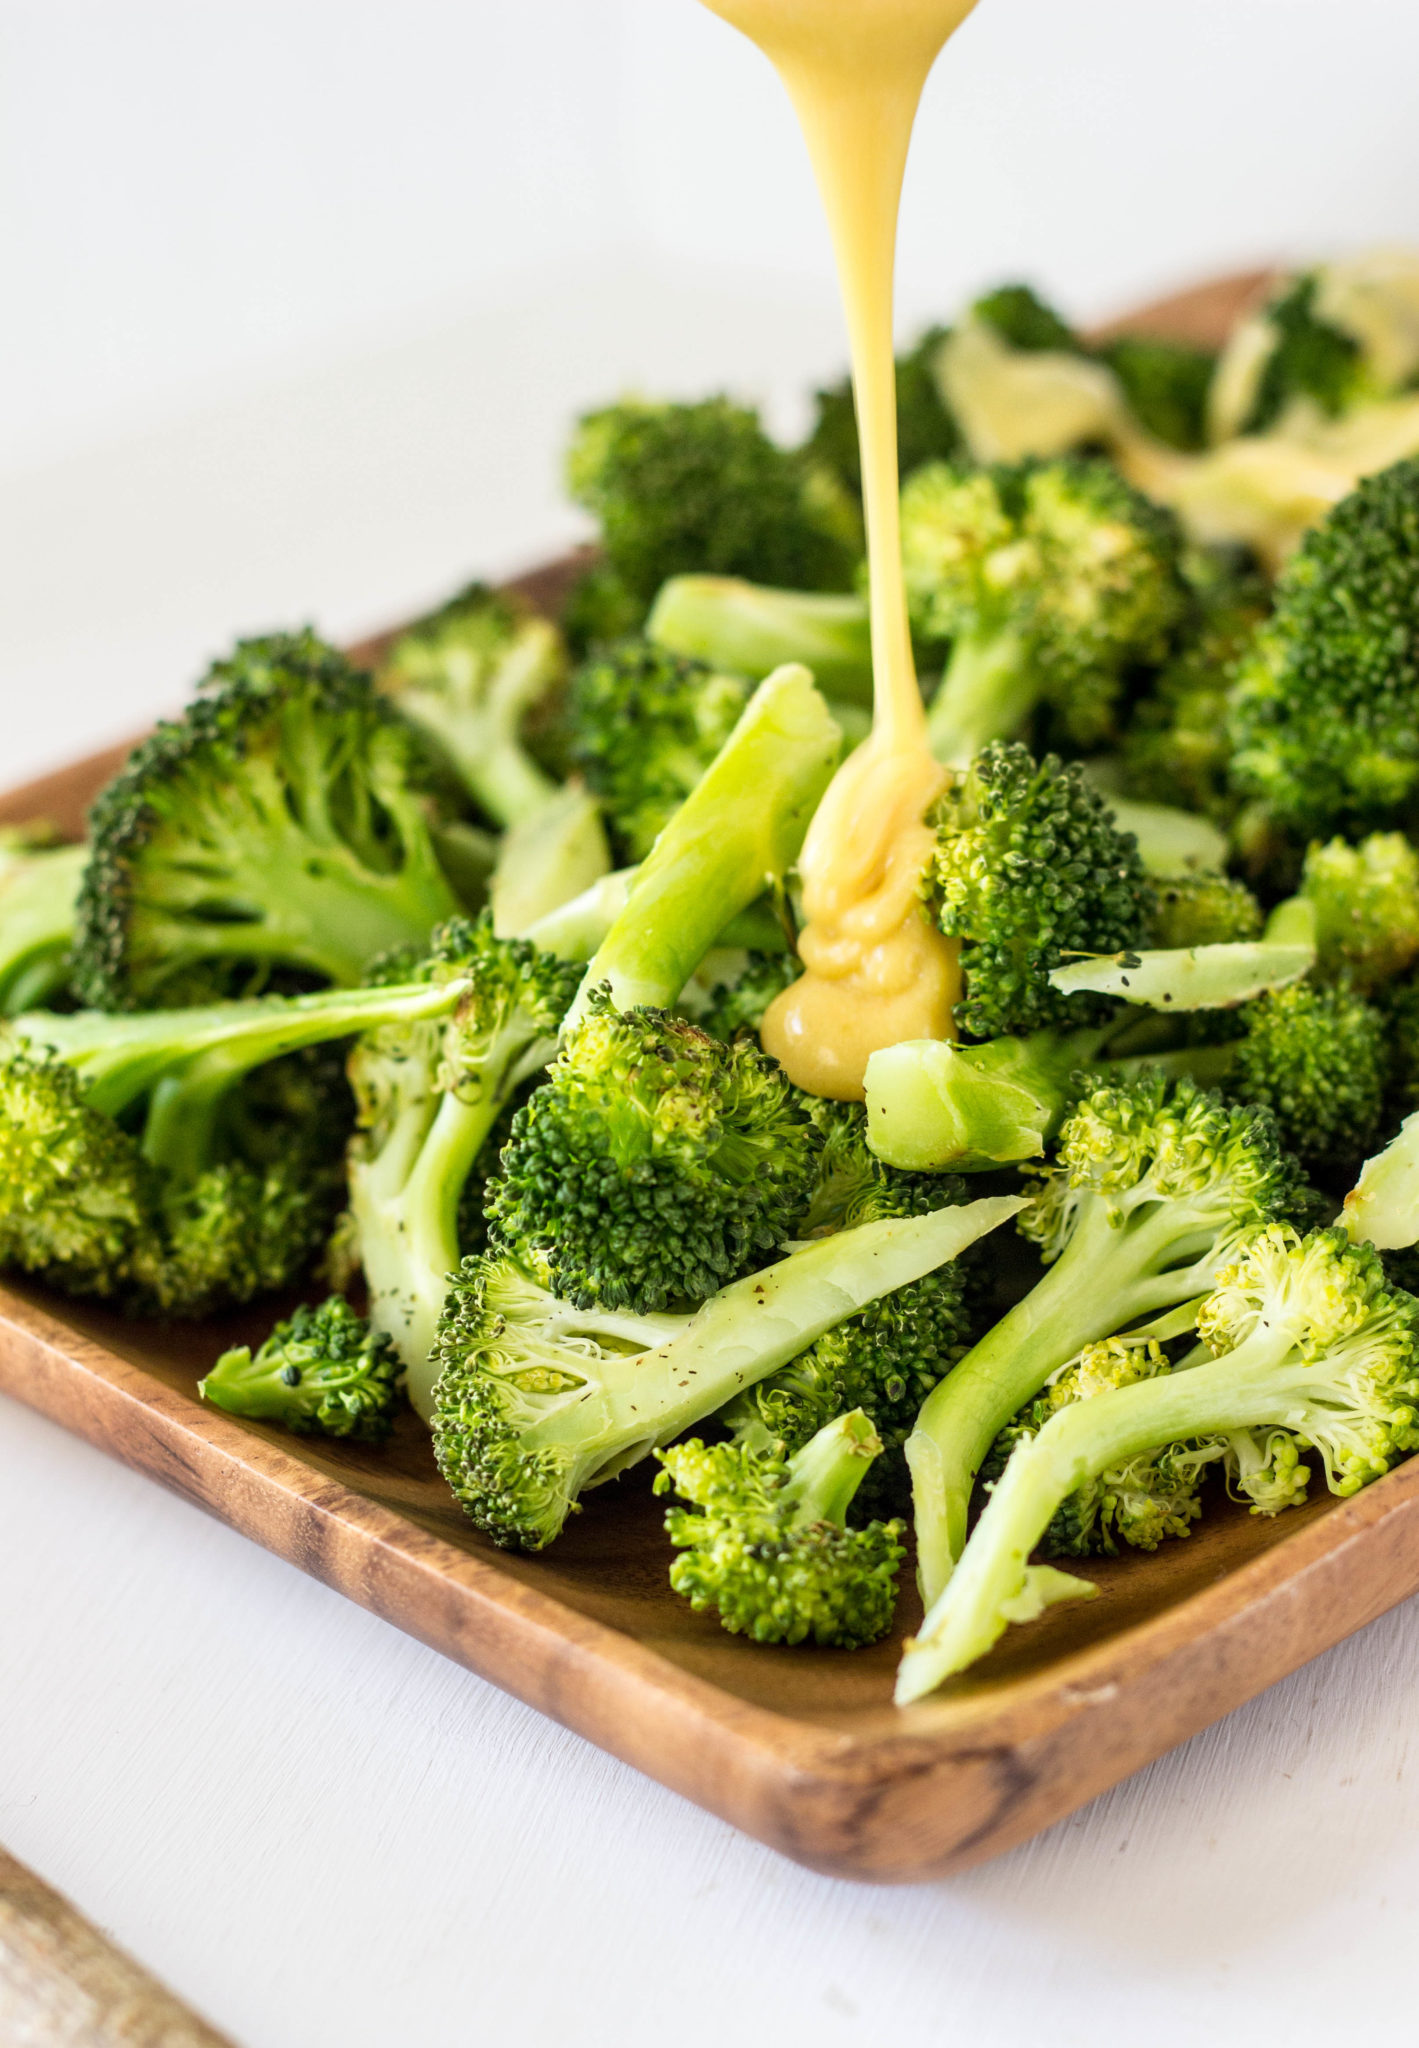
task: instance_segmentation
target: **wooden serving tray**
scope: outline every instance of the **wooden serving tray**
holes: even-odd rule
[[[1090,1566],[1100,1599],[1055,1607],[933,1698],[900,1712],[890,1702],[901,1637],[921,1621],[908,1573],[894,1640],[854,1654],[758,1647],[727,1634],[668,1590],[668,1547],[645,1468],[593,1494],[550,1552],[533,1559],[494,1550],[464,1519],[437,1475],[425,1431],[406,1413],[390,1445],[377,1450],[291,1436],[202,1406],[194,1384],[227,1343],[260,1339],[273,1308],[202,1328],[143,1326],[16,1287],[0,1294],[0,1388],[169,1487],[378,1614],[786,1854],[837,1876],[905,1880],[958,1869],[1026,1839],[1419,1589],[1419,1458],[1346,1503],[1324,1498],[1269,1523],[1219,1505],[1184,1543]],[[42,815],[77,833],[87,802],[121,759],[122,749],[96,756],[0,801],[0,822]],[[1139,318],[1144,330],[1214,334],[1258,280],[1220,284]],[[532,596],[549,596],[567,571],[556,566],[525,583]]]

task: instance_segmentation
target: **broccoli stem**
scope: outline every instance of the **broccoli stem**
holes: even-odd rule
[[[1233,1007],[1302,979],[1316,965],[1316,910],[1306,899],[1297,897],[1285,901],[1274,910],[1260,939],[1087,957],[1067,962],[1049,972],[1050,985],[1064,995],[1091,992],[1115,997],[1131,1004],[1175,1012]]]
[[[1419,1241],[1419,1111],[1404,1120],[1397,1135],[1384,1150],[1366,1161],[1356,1186],[1346,1195],[1341,1220],[1354,1241],[1367,1241],[1382,1250],[1406,1249]]]
[[[918,1576],[924,1602],[930,1607],[947,1583],[964,1546],[971,1494],[976,1474],[1000,1430],[1044,1386],[1050,1375],[1089,1344],[1206,1291],[1217,1265],[1217,1226],[1176,1201],[1156,1201],[1120,1224],[1111,1220],[1108,1199],[1095,1195],[1061,1257],[1034,1288],[979,1342],[927,1398],[904,1448],[912,1477],[918,1552]]]
[[[389,1334],[406,1362],[410,1400],[425,1417],[431,1409],[434,1374],[430,1359],[450,1277],[459,1264],[458,1215],[461,1190],[501,1109],[500,1090],[490,1085],[476,1103],[466,1103],[453,1093],[443,1093],[432,1125],[399,1202],[397,1243],[404,1286],[387,1295],[370,1274],[372,1324]],[[361,1244],[371,1241],[362,1230]]]
[[[791,664],[776,671],[759,686],[715,761],[665,828],[638,873],[630,898],[594,955],[563,1028],[569,1033],[586,1013],[591,990],[607,982],[616,1008],[670,1007],[726,924],[782,878],[801,845],[805,830],[840,758],[841,734],[805,668]]]
[[[76,899],[80,880],[88,861],[88,847],[78,846],[18,850],[8,863],[0,851],[0,1015],[13,1016],[46,1000],[65,984],[67,957],[74,933]]]
[[[891,1166],[911,1171],[978,1170],[1040,1156],[1064,1116],[1072,1074],[1096,1058],[1116,1026],[1065,1033],[1045,1030],[1019,1038],[1006,1036],[965,1048],[946,1041],[912,1040],[874,1052],[866,1069],[867,1138],[870,1149]]]
[[[788,1527],[798,1530],[820,1522],[845,1527],[847,1512],[883,1443],[865,1412],[858,1409],[842,1415],[816,1433],[788,1463],[789,1479],[780,1498],[793,1509]]]
[[[1264,1427],[1295,1426],[1298,1415],[1326,1393],[1324,1366],[1295,1349],[1295,1332],[1283,1319],[1263,1325],[1235,1349],[1209,1362],[1118,1388],[1062,1409],[1014,1452],[953,1575],[931,1604],[920,1633],[903,1658],[896,1696],[901,1705],[917,1699],[987,1652],[1011,1620],[1031,1614],[1028,1559],[1064,1499],[1098,1476],[1173,1441]],[[1074,1580],[1073,1591],[1093,1592],[1085,1581]]]
[[[660,589],[645,626],[646,637],[676,653],[706,661],[713,667],[758,681],[785,663],[804,663],[825,695],[867,708],[871,707],[873,681],[868,608],[862,597],[765,588],[734,577],[688,574],[670,578]]]
[[[627,905],[640,868],[626,868],[606,875],[575,897],[534,921],[523,934],[540,950],[568,960],[590,959]],[[790,950],[788,935],[769,897],[760,898],[733,917],[715,939],[714,947],[776,953]]]
[[[955,642],[944,674],[927,715],[928,740],[935,758],[950,766],[967,766],[989,741],[1014,737],[1040,698],[1040,685],[1026,641],[1018,631],[1011,629],[964,635]]]

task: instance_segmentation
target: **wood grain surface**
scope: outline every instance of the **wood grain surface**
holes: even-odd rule
[[[31,1871],[0,1848],[0,2040],[6,2048],[233,2048],[227,2037],[209,2027]]]
[[[494,1550],[461,1516],[435,1473],[427,1436],[411,1415],[382,1450],[300,1439],[202,1407],[194,1384],[224,1345],[261,1335],[274,1309],[198,1329],[136,1325],[16,1287],[0,1297],[0,1386],[370,1609],[788,1855],[832,1874],[899,1881],[960,1868],[1022,1841],[1419,1589],[1419,1460],[1344,1503],[1325,1498],[1268,1524],[1219,1499],[1190,1539],[1153,1555],[1097,1562],[1098,1600],[1059,1607],[1009,1635],[984,1663],[905,1713],[890,1704],[900,1640],[921,1618],[908,1583],[892,1640],[856,1654],[760,1648],[730,1636],[669,1593],[667,1543],[644,1469],[594,1493],[549,1554],[530,1559]],[[110,752],[0,802],[0,819],[43,814],[70,830],[115,762]],[[1129,324],[1205,338],[1259,287],[1252,276],[1206,288],[1207,318],[1187,319],[1197,294]],[[576,567],[559,563],[529,580],[529,595],[545,601]]]

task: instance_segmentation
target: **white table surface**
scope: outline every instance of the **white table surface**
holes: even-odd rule
[[[800,1872],[15,1405],[0,1403],[0,1838],[247,2048],[449,2048],[476,2041],[628,2048],[765,2039],[915,2048],[959,2042],[1083,2045],[1134,2034],[1171,2048],[1196,2041],[1414,2038],[1410,1959],[1419,1947],[1419,1782],[1407,1771],[1419,1673],[1419,1610],[1404,1608],[1021,1850],[953,1881],[886,1891]],[[0,679],[8,782],[70,756],[176,702],[199,659],[232,632],[308,615],[341,634],[402,611],[468,571],[534,560],[577,530],[556,496],[553,451],[567,410],[623,376],[626,307],[638,308],[645,384],[673,363],[685,388],[744,372],[771,396],[833,358],[836,331],[824,304],[657,278],[602,279],[580,293],[576,350],[552,348],[536,293],[484,317],[247,396],[161,432],[0,481]]]

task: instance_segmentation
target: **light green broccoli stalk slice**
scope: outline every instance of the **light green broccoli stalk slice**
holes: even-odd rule
[[[1088,992],[1159,1010],[1178,1012],[1232,1007],[1300,980],[1316,966],[1316,909],[1306,898],[1290,898],[1273,911],[1259,940],[1163,949],[1135,950],[1070,960],[1049,972],[1050,986],[1068,999]]]
[[[379,686],[418,728],[485,814],[495,825],[510,826],[535,814],[555,793],[557,786],[539,766],[523,742],[522,729],[530,713],[562,683],[566,659],[556,627],[476,583],[398,638],[379,674]]]
[[[654,1482],[657,1493],[673,1488],[691,1507],[671,1506],[666,1517],[667,1534],[679,1553],[670,1570],[670,1584],[699,1613],[714,1612],[726,1630],[761,1643],[798,1644],[808,1639],[823,1647],[855,1649],[879,1640],[892,1626],[904,1526],[899,1520],[846,1529],[846,1513],[882,1444],[865,1413],[856,1409],[829,1423],[792,1457],[731,1442],[707,1446],[695,1439],[656,1453],[664,1469]]]
[[[199,1395],[227,1412],[280,1425],[297,1435],[317,1434],[367,1443],[380,1443],[389,1437],[401,1399],[402,1365],[388,1337],[373,1331],[338,1293],[319,1306],[300,1305],[290,1318],[279,1322],[254,1354],[248,1345],[226,1350],[198,1386]]]
[[[908,479],[902,494],[903,561],[913,628],[923,638],[950,642],[950,658],[928,716],[932,749],[946,763],[965,765],[989,740],[1012,737],[1044,702],[1072,745],[1093,746],[1110,733],[1126,670],[1161,660],[1189,602],[1180,571],[1181,541],[1174,519],[1130,487],[1107,462],[1068,458],[979,469],[948,463],[930,464]]]
[[[752,690],[749,681],[636,638],[600,649],[573,673],[565,715],[570,758],[603,805],[618,853],[625,859],[643,860],[672,815],[696,786],[737,725]]]
[[[721,751],[667,825],[638,872],[629,899],[593,955],[568,1021],[568,1029],[585,1015],[592,990],[606,983],[615,1008],[666,1007],[675,1002],[697,965],[734,917],[781,883],[800,846],[811,818],[839,760],[842,736],[805,668],[790,666],[778,670],[759,685]]]
[[[391,1337],[408,1370],[410,1401],[427,1420],[435,1375],[430,1355],[450,1273],[459,1264],[459,1213],[465,1187],[514,1091],[548,1064],[579,972],[522,940],[496,938],[486,914],[475,922],[456,920],[441,930],[423,971],[435,985],[459,984],[458,1009],[447,1020],[395,1026],[363,1035],[350,1057],[349,1072],[357,1103],[358,1127],[349,1160],[349,1221],[345,1248],[365,1272],[372,1326]]]
[[[88,857],[86,847],[47,844],[44,835],[33,830],[0,828],[0,1015],[13,1015],[49,1001],[63,989],[68,976],[68,957],[73,939],[78,888]]]
[[[920,1579],[927,1604],[937,1597],[963,1547],[973,1481],[1001,1428],[1084,1348],[1207,1292],[1241,1232],[1294,1211],[1306,1198],[1298,1168],[1280,1148],[1269,1111],[1230,1107],[1187,1080],[1172,1082],[1151,1072],[1120,1086],[1097,1085],[1079,1104],[1061,1132],[1056,1163],[1044,1170],[1020,1226],[1049,1263],[1045,1276],[972,1350],[926,1401],[906,1447],[913,1483]]]
[[[1332,1493],[1351,1496],[1419,1446],[1419,1372],[1416,1368],[1416,1302],[1388,1286],[1378,1252],[1331,1229],[1301,1237],[1291,1228],[1272,1223],[1241,1242],[1199,1313],[1199,1330],[1214,1356],[1209,1362],[1113,1390],[1063,1408],[1013,1454],[950,1581],[932,1604],[901,1664],[896,1695],[901,1705],[917,1699],[988,1652],[1010,1621],[1028,1618],[1044,1599],[1093,1590],[1080,1581],[1064,1588],[1026,1561],[1066,1499],[1102,1475],[1172,1445],[1227,1432],[1284,1432],[1317,1457]],[[1302,1487],[1291,1485],[1286,1505],[1303,1497]]]
[[[574,1305],[652,1311],[674,1301],[702,1299],[775,1251],[794,1235],[815,1179],[820,1139],[805,1102],[778,1065],[747,1040],[723,1045],[685,1019],[658,1010],[618,1011],[599,990],[585,1016],[567,1033],[545,1081],[516,1113],[486,1209],[495,1236]]]
[[[1404,1250],[1419,1242],[1419,1111],[1405,1118],[1396,1137],[1379,1153],[1366,1161],[1356,1184],[1346,1196],[1341,1220],[1353,1239],[1375,1245],[1379,1250]]]
[[[920,1279],[1015,1212],[1018,1201],[997,1198],[921,1217],[869,1223],[810,1244],[721,1290],[690,1316],[582,1310],[558,1299],[506,1257],[468,1259],[454,1277],[438,1332],[433,1432],[439,1467],[465,1512],[495,1543],[537,1551],[556,1537],[585,1489],[609,1479],[701,1422],[741,1391],[792,1359],[827,1329],[892,1289]]]
[[[711,668],[759,680],[787,662],[808,667],[824,696],[871,707],[873,681],[867,604],[861,596],[769,588],[724,576],[680,575],[663,584],[645,624],[648,639],[671,652],[707,663]]]
[[[1419,956],[1419,855],[1402,832],[1372,834],[1355,847],[1341,839],[1311,847],[1307,853],[1300,892],[1315,908],[1320,972],[1328,977],[1344,976],[1365,994],[1403,974]]]
[[[589,791],[574,782],[567,784],[542,807],[508,829],[499,845],[487,895],[495,932],[502,937],[525,935],[538,923],[604,881],[612,864],[599,802]]]
[[[337,984],[358,985],[370,960],[399,946],[423,946],[432,928],[459,908],[433,841],[424,755],[417,737],[342,655],[308,632],[240,643],[231,658],[216,664],[181,720],[160,725],[101,794],[91,812],[91,852],[79,893],[74,959],[74,985],[85,1002],[108,1009],[174,1006],[257,992],[276,972],[295,972]]]

